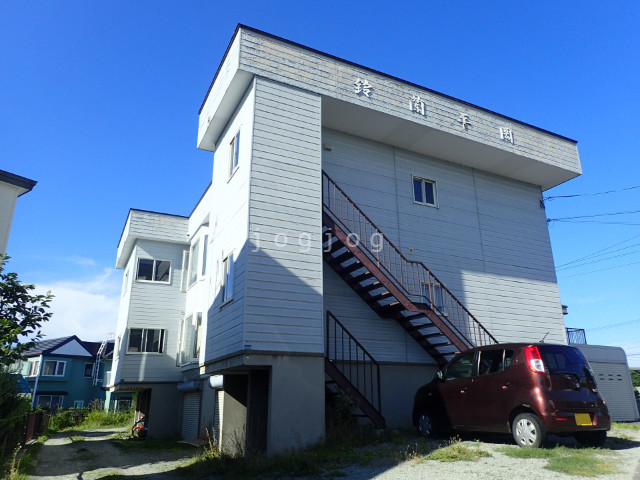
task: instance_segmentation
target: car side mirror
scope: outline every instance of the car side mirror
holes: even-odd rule
[[[439,370],[436,375],[437,377],[440,381],[444,381],[444,375],[442,370]]]

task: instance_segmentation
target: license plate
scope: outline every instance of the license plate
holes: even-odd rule
[[[575,419],[576,425],[581,426],[592,426],[592,422],[590,414],[586,413],[576,413],[575,415]]]

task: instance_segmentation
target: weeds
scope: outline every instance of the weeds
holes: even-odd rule
[[[510,446],[503,447],[500,451],[506,455],[515,458],[527,459],[528,458],[547,459],[548,461],[544,468],[553,471],[573,475],[590,477],[619,472],[612,460],[602,458],[602,455],[609,455],[614,453],[607,449],[585,448],[571,448],[564,446],[558,446],[551,448],[542,448],[534,449]]]
[[[629,430],[633,430],[640,431],[640,424],[636,423],[635,424],[623,423],[613,422],[612,427],[617,428]]]

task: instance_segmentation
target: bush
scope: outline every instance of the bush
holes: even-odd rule
[[[0,369],[0,466],[12,451],[21,439],[24,429],[26,417],[31,408],[30,402],[26,399],[18,394],[17,387],[17,376],[9,374],[9,373]]]
[[[103,409],[97,408],[89,411],[82,424],[83,427],[115,427],[126,426],[133,423],[133,419],[135,411],[131,410],[107,411]]]
[[[56,414],[52,415],[49,425],[49,429],[53,431],[58,431],[67,428],[71,427],[76,426],[81,418],[81,412],[77,410],[71,410],[73,409],[65,410],[60,409]]]

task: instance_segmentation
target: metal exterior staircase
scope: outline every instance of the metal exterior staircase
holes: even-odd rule
[[[365,416],[369,418],[377,428],[385,428],[385,420],[381,413],[380,367],[376,361],[368,352],[330,311],[327,311],[326,328],[326,339],[325,372],[329,379],[326,383],[327,388],[334,393],[330,385],[336,385],[350,397]]]
[[[373,222],[327,174],[323,172],[323,209],[324,259],[381,318],[396,320],[442,367],[455,353],[477,346],[498,342],[486,329],[436,276],[421,262],[407,259]]]

